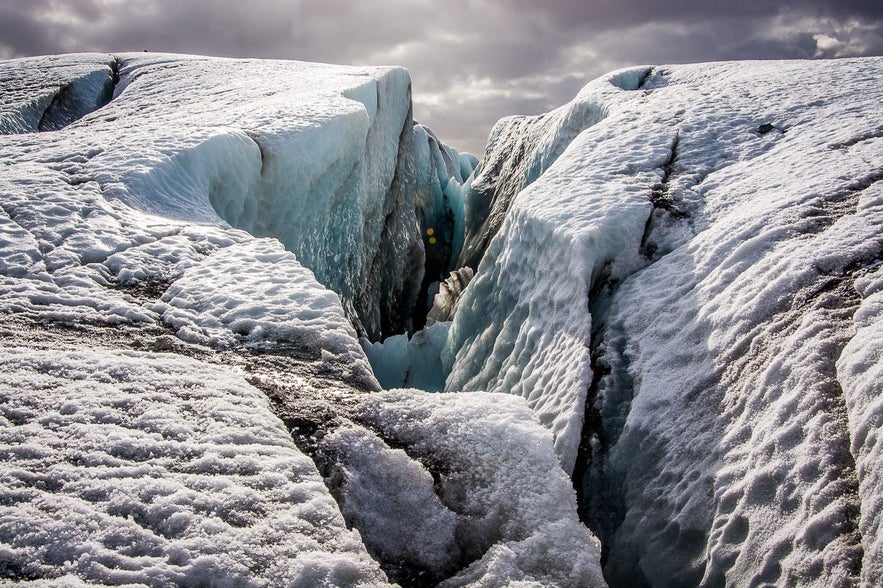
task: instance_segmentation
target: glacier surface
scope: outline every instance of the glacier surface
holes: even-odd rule
[[[406,70],[149,54],[80,55],[0,61],[0,373],[0,581],[37,586],[104,585],[372,586],[444,583],[451,586],[602,585],[599,542],[578,519],[576,495],[553,450],[552,439],[520,397],[491,394],[428,394],[414,390],[381,393],[358,338],[407,331],[423,285],[426,246],[454,251],[460,197],[477,160],[448,148],[411,120],[410,83]],[[439,273],[453,262],[450,252],[438,258]],[[442,377],[438,350],[434,352],[437,381]]]
[[[553,434],[558,455],[580,489],[582,514],[604,543],[605,578],[612,585],[790,585],[813,586],[877,585],[880,577],[881,406],[880,299],[883,155],[881,58],[822,62],[747,62],[628,68],[588,84],[571,103],[544,116],[503,119],[491,133],[488,151],[466,194],[466,244],[459,262],[477,265],[475,277],[462,295],[443,354],[448,390],[476,389],[522,395]]]
[[[195,584],[330,586],[430,585],[461,586],[876,585],[883,570],[883,454],[880,447],[883,322],[883,144],[881,58],[810,62],[745,62],[627,68],[591,82],[569,103],[543,116],[505,118],[492,130],[485,160],[457,152],[413,120],[406,70],[149,54],[80,55],[0,61],[0,401],[0,578],[22,585]]]

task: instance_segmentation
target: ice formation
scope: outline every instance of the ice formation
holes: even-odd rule
[[[3,467],[0,485],[0,578],[112,585],[384,585],[385,576],[363,546],[358,533],[349,530],[311,460],[295,447],[288,432],[269,410],[265,395],[228,370],[181,356],[99,350],[4,348],[0,365],[0,443]]]
[[[439,141],[431,130],[419,124],[414,126],[417,182],[416,202],[426,258],[424,269],[425,273],[418,301],[421,320],[433,305],[432,286],[445,279],[449,271],[454,269],[463,246],[464,232],[464,194],[468,191],[473,172],[479,163],[473,154],[461,153]],[[423,324],[418,321],[415,327],[420,328]]]
[[[448,390],[478,389],[523,395],[553,433],[561,463],[574,470],[585,516],[605,544],[605,578],[613,585],[876,585],[880,576],[881,450],[881,312],[883,133],[879,124],[883,59],[870,58],[829,62],[755,62],[631,68],[592,82],[568,105],[543,117],[502,120],[491,134],[489,153],[467,196],[465,264],[482,259],[455,315],[444,355]]]
[[[113,585],[350,586],[419,585],[427,579],[452,586],[603,585],[598,542],[577,517],[576,493],[555,455],[550,434],[535,421],[525,402],[513,395],[459,394],[429,396],[414,389],[382,394],[357,337],[407,330],[424,275],[424,244],[455,250],[460,198],[477,161],[444,146],[424,127],[412,127],[408,73],[398,68],[351,68],[311,64],[146,54],[88,55],[0,61],[0,317],[0,582],[39,586]],[[416,354],[408,384],[443,383],[439,354],[447,324],[435,324],[430,349]],[[415,211],[418,190],[430,195]],[[438,259],[446,268],[454,254]]]
[[[544,116],[504,118],[491,133],[485,161],[457,152],[411,119],[410,78],[401,68],[354,68],[287,62],[128,54],[34,58],[0,63],[0,314],[0,578],[27,585],[142,584],[544,586],[655,585],[875,585],[882,572],[883,453],[880,447],[883,322],[882,59],[729,63],[627,68],[590,83],[568,104]]]

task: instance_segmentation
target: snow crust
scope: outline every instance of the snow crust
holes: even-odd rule
[[[81,54],[74,56],[54,56],[22,61],[23,67],[4,67],[3,91],[0,97],[0,134],[26,133],[57,130],[106,104],[110,99],[113,91],[116,62],[110,55]]]
[[[113,62],[118,78],[111,103],[67,128],[64,136],[16,138],[17,159],[26,159],[18,148],[26,143],[40,144],[40,159],[55,159],[70,182],[80,186],[94,181],[106,196],[145,212],[182,221],[235,226],[256,235],[276,237],[316,274],[318,281],[339,294],[350,317],[358,320],[372,337],[380,336],[380,315],[394,317],[390,330],[404,330],[419,284],[416,268],[423,266],[420,239],[413,215],[413,183],[402,180],[410,152],[400,139],[411,134],[409,75],[401,68],[358,69],[304,63],[251,60],[215,60],[181,56],[131,54],[114,57],[59,57],[49,61],[38,58],[6,62],[3,68],[20,77],[31,76],[14,88],[8,109],[22,111],[20,92],[37,92],[33,86],[41,82],[50,96],[61,82],[86,93],[96,85],[90,76],[94,71],[106,77]],[[17,131],[30,130],[36,114],[24,123],[16,114],[4,115],[4,126]],[[53,75],[37,77],[47,68]]]
[[[523,395],[552,433],[561,463],[581,480],[585,513],[609,550],[605,574],[611,585],[875,585],[880,571],[880,371],[879,268],[883,260],[881,208],[880,58],[823,62],[755,62],[631,68],[590,83],[572,103],[542,118],[502,120],[491,134],[489,153],[503,153],[485,179],[478,173],[467,196],[467,236],[493,233],[491,220],[471,229],[469,210],[508,211],[461,300],[443,356],[450,390],[478,389]],[[586,113],[564,132],[557,123],[578,106]],[[555,160],[544,169],[533,162]]]
[[[614,100],[622,91],[603,79],[590,83],[572,103],[549,115],[535,120],[505,119],[496,126],[489,141],[493,152],[510,152],[512,140],[519,146],[530,145],[532,157],[514,158],[501,166],[509,171],[496,189],[504,191],[490,205],[494,211],[478,234],[488,236],[509,210],[498,237],[491,242],[474,279],[463,294],[443,356],[448,377],[446,390],[483,390],[518,394],[527,398],[542,423],[554,431],[556,448],[566,470],[572,471],[581,434],[586,393],[592,379],[589,352],[592,325],[588,307],[589,290],[605,273],[622,275],[640,263],[638,248],[651,207],[646,188],[657,178],[654,171],[666,158],[673,133],[637,137],[597,123],[602,112],[629,107]],[[601,138],[630,143],[627,149],[612,152],[602,144]],[[482,176],[477,177],[469,198],[484,197],[488,188],[475,188]],[[557,162],[539,176],[550,161]],[[607,157],[607,166],[596,161]],[[563,149],[571,137],[574,143]],[[520,191],[536,175],[535,181]]]
[[[0,476],[0,569],[6,579],[58,579],[61,584],[300,586],[373,586],[385,584],[384,575],[365,551],[357,532],[349,531],[311,460],[295,448],[287,431],[269,410],[266,397],[231,371],[174,355],[95,351],[41,350],[5,347],[0,364],[0,454],[3,464]]]

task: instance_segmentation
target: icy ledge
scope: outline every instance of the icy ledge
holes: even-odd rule
[[[879,281],[883,255],[881,202],[883,59],[870,58],[824,62],[755,62],[631,68],[589,83],[573,102],[541,118],[503,120],[491,134],[490,154],[466,197],[466,250],[494,233],[455,316],[444,353],[448,390],[479,389],[522,395],[553,434],[561,463],[574,471],[584,516],[604,543],[605,576],[611,585],[876,585],[880,576],[881,384]]]

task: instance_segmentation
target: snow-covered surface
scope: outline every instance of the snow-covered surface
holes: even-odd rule
[[[527,126],[527,137],[517,135],[520,119],[503,119],[490,135],[496,151],[515,153],[510,163],[499,165],[511,175],[499,178],[501,195],[493,204],[489,222],[509,209],[503,228],[484,254],[476,276],[461,299],[444,358],[448,373],[447,390],[482,390],[520,394],[529,400],[541,421],[553,431],[562,462],[568,471],[573,469],[582,426],[586,392],[592,379],[589,351],[592,321],[587,307],[591,286],[604,272],[624,273],[640,262],[638,248],[650,210],[649,187],[657,178],[654,170],[667,158],[674,131],[649,133],[644,120],[631,110],[640,106],[620,96],[626,93],[603,78],[588,85],[573,102],[541,120],[546,135],[538,135],[536,123]],[[575,139],[555,164],[522,192],[516,191],[564,148],[557,135]],[[616,123],[591,127],[605,111],[609,116],[619,107],[624,119]],[[515,146],[507,150],[505,140],[536,150],[531,158],[523,157]],[[470,198],[484,194],[477,177]],[[618,268],[606,266],[616,257]],[[499,202],[517,195],[513,203]]]
[[[296,449],[287,431],[269,410],[266,396],[226,369],[174,355],[108,351],[39,350],[3,348],[0,369],[0,576],[14,580],[49,579],[67,576],[72,583],[173,585],[304,586],[373,586],[385,584],[385,577],[365,550],[357,533],[349,530],[311,460]]]
[[[613,585],[875,585],[883,571],[883,452],[880,445],[883,326],[883,59],[683,65],[624,69],[588,84],[572,102],[544,116],[506,118],[493,130],[485,163],[454,151],[411,120],[407,71],[130,53],[39,58],[0,62],[0,343],[0,578],[23,582],[272,585],[376,585],[433,581],[449,586],[602,585],[599,543],[578,521],[570,473],[575,473],[583,511],[607,548],[606,577]],[[479,267],[462,295],[446,287],[438,303],[455,321],[361,348],[351,319],[373,340],[410,327],[410,310],[453,263],[463,239],[459,262]],[[446,387],[464,394],[378,390],[366,353],[386,386]]]
[[[130,54],[117,57],[92,55],[12,60],[0,66],[4,77],[13,80],[0,117],[3,130],[22,133],[38,129],[42,116],[38,108],[24,98],[25,91],[33,95],[101,94],[108,79],[116,82],[111,102],[90,114],[85,106],[76,112],[83,116],[58,133],[31,133],[7,136],[0,143],[4,158],[22,169],[26,162],[53,168],[58,181],[87,190],[99,190],[106,197],[163,218],[221,226],[229,223],[256,235],[277,237],[323,284],[339,294],[352,319],[358,317],[371,336],[379,336],[381,315],[392,317],[392,330],[408,327],[400,307],[401,298],[415,298],[414,269],[423,266],[420,239],[413,213],[413,182],[400,181],[408,166],[407,150],[400,157],[400,138],[411,134],[409,75],[401,68],[360,69],[291,62],[228,60],[149,54]]]
[[[519,192],[460,304],[445,352],[449,390],[480,389],[523,395],[554,434],[561,462],[582,476],[587,508],[608,549],[607,578],[613,585],[876,585],[880,577],[881,452],[878,437],[883,419],[879,283],[883,252],[880,181],[883,177],[883,59],[870,58],[827,62],[755,62],[633,68],[590,83],[565,110],[585,109],[587,122],[548,169]],[[531,161],[515,149],[529,134],[531,147],[555,144],[560,111],[521,132],[504,120],[491,139],[510,133],[509,177],[497,180],[504,187],[531,177]],[[580,442],[587,392],[590,398],[582,447]]]
[[[883,362],[880,357],[883,346],[883,268],[856,281],[855,286],[863,300],[855,315],[856,336],[845,346],[837,364],[838,379],[841,381],[849,415],[851,449],[856,463],[862,507],[860,522],[864,551],[862,578],[866,585],[871,585],[875,579],[883,578],[883,489],[883,441],[880,437],[883,426],[883,395],[881,391],[883,379]],[[883,206],[883,194],[878,187],[873,201],[877,207]]]
[[[417,560],[429,575],[447,577],[439,586],[600,586],[605,585],[599,564],[600,544],[573,515],[576,505],[572,483],[558,465],[549,432],[538,426],[524,400],[510,395],[466,394],[431,394],[414,390],[400,390],[362,396],[350,413],[362,426],[343,426],[323,441],[338,446],[336,482],[344,515],[359,528],[372,528],[372,535],[364,534],[367,545],[385,551],[385,559],[405,563]]]
[[[350,319],[373,335],[406,327],[422,278],[423,250],[414,199],[418,185],[437,188],[446,221],[458,222],[444,195],[456,197],[476,162],[411,128],[408,75],[401,68],[349,68],[295,63],[134,54],[61,56],[0,62],[0,317],[0,579],[28,585],[388,586],[387,572],[430,573],[453,586],[602,585],[598,542],[578,520],[573,486],[558,464],[551,440],[522,399],[513,396],[437,395],[406,391],[381,395]],[[437,323],[413,361],[410,383],[443,382],[439,354],[448,325]],[[435,161],[417,176],[417,133]],[[389,505],[417,505],[435,518],[424,520]]]

